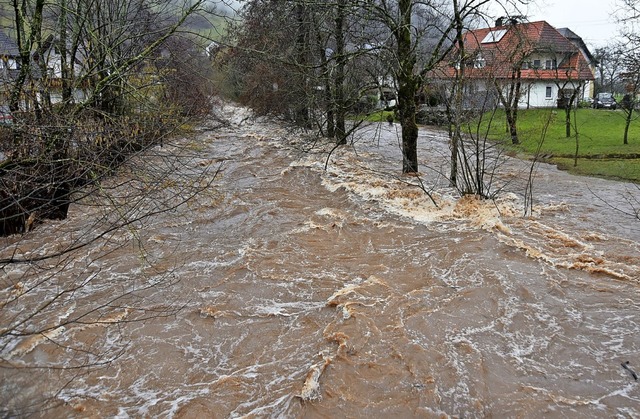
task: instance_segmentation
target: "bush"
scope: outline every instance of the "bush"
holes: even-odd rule
[[[579,108],[589,108],[592,106],[592,102],[587,100],[583,100],[579,102],[578,105]]]

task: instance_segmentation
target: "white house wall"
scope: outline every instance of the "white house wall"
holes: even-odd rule
[[[49,73],[49,77],[56,78],[62,78],[62,62],[61,55],[55,52],[52,48],[49,52],[47,59],[47,66]],[[73,65],[75,74],[82,74],[83,70],[82,66],[76,62]]]
[[[87,96],[83,90],[79,89],[73,89],[72,93],[73,99],[75,103],[80,103],[86,100]],[[52,104],[62,103],[62,93],[57,91],[51,91],[50,94],[50,99]],[[38,95],[38,99],[41,100],[40,95]]]
[[[519,108],[523,109],[530,108],[550,108],[557,107],[558,92],[559,88],[557,84],[553,81],[523,81],[521,91],[521,98],[519,102]],[[467,84],[465,91],[468,103],[473,107],[485,107],[489,103],[482,103],[483,98],[496,97],[491,94],[493,87],[483,80],[475,80]],[[588,100],[593,95],[593,82],[585,81],[577,102]],[[575,88],[578,84],[568,83],[564,88]],[[549,93],[546,88],[550,89]]]
[[[519,108],[535,107],[552,107],[556,106],[557,102],[558,88],[553,83],[537,82],[533,82],[525,85],[526,87],[519,103]],[[547,87],[551,88],[550,96],[547,96]]]
[[[559,87],[552,81],[535,81],[524,85],[523,93],[519,105],[520,108],[533,108],[556,107],[557,105]],[[591,95],[593,88],[591,82],[587,81],[582,88],[578,101],[587,100]],[[579,85],[570,82],[565,87],[574,89]]]

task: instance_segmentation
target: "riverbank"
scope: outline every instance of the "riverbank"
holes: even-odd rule
[[[640,183],[640,126],[632,121],[629,130],[629,144],[623,144],[625,113],[621,110],[576,109],[571,115],[572,128],[570,137],[566,137],[566,123],[564,111],[556,109],[530,109],[520,111],[518,115],[518,129],[520,144],[513,145],[505,131],[506,121],[503,112],[496,113],[493,119],[487,113],[483,117],[483,131],[488,133],[489,138],[502,143],[506,149],[522,158],[531,159],[536,158],[549,163],[557,165],[559,169],[578,175],[599,177]]]
[[[518,118],[518,128],[520,144],[513,145],[509,135],[506,131],[506,120],[503,111],[485,113],[482,117],[479,132],[502,145],[509,154],[527,160],[535,159],[555,165],[560,169],[576,175],[589,176],[640,183],[640,126],[632,122],[629,131],[629,144],[623,144],[625,113],[621,110],[576,109],[571,115],[572,133],[570,137],[566,138],[566,124],[564,111],[553,108],[520,110]],[[389,110],[369,114],[365,120],[372,122],[384,122],[394,113]],[[477,120],[465,128],[464,132],[478,132]]]

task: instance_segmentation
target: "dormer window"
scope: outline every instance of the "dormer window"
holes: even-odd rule
[[[478,53],[471,55],[467,57],[462,60],[462,64],[467,68],[471,68],[480,69],[486,67],[486,61],[484,57],[478,51]],[[460,69],[460,62],[456,62],[454,65],[455,68]]]
[[[486,61],[482,55],[480,54],[478,54],[474,61],[474,68],[480,69],[485,67],[486,65]]]

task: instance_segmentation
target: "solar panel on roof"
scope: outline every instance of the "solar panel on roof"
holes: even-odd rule
[[[495,30],[491,31],[482,39],[481,44],[499,42],[506,33],[508,29],[497,29],[499,30]]]

